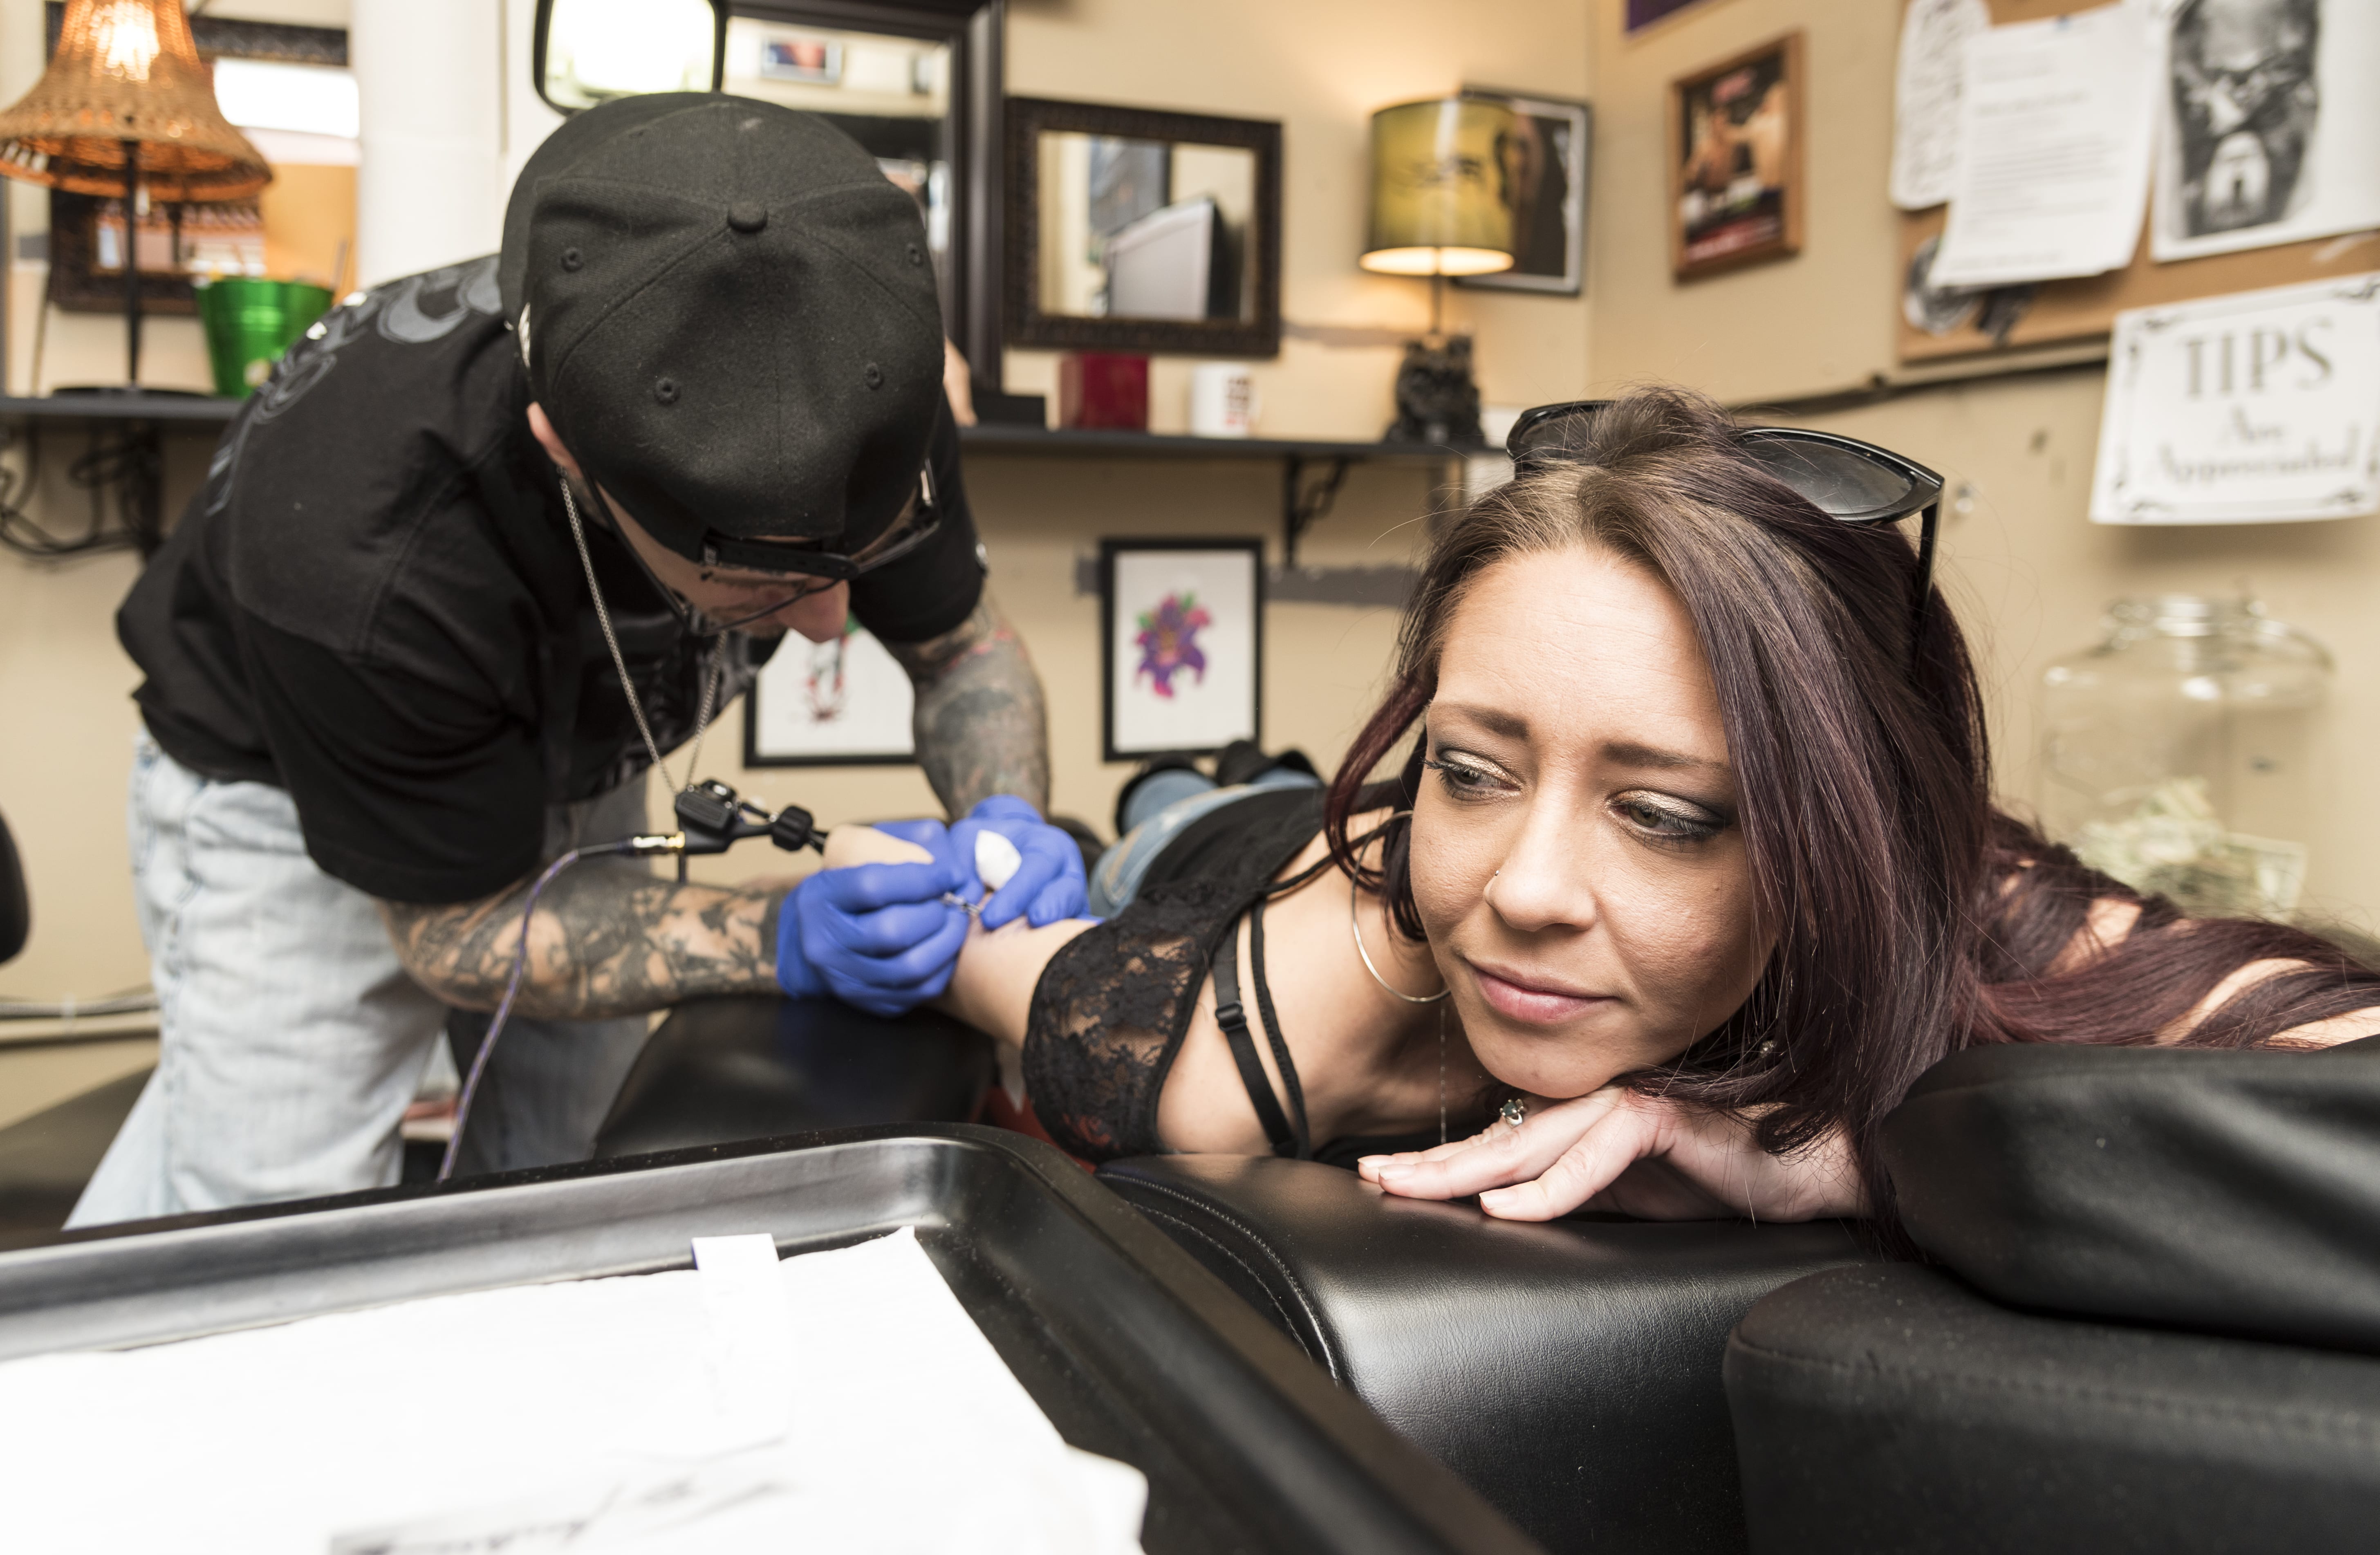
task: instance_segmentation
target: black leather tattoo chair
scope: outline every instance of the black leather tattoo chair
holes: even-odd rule
[[[898,1021],[880,1020],[834,1001],[752,996],[702,999],[680,1005],[658,1027],[628,1074],[597,1137],[596,1160],[871,1124],[971,1122],[995,1074],[992,1044],[970,1027],[925,1010]]]
[[[1753,1549],[1766,1555],[1844,1551],[2363,1551],[2380,1540],[2380,1037],[2315,1054],[2038,1048],[1979,1049],[1936,1066],[1887,1123],[1886,1157],[1911,1234],[1940,1265],[1843,1269],[1794,1282],[1756,1304],[1730,1339],[1725,1367]]]
[[[1550,1550],[1700,1551],[1742,1549],[1745,1536],[1719,1368],[1728,1330],[1755,1301],[1779,1285],[1867,1255],[1840,1224],[1640,1223],[1609,1219],[1533,1225],[1489,1221],[1473,1207],[1390,1199],[1345,1171],[1309,1162],[1180,1155],[1110,1163],[1098,1176],[1227,1283],[1320,1367]],[[976,1034],[932,1015],[882,1022],[840,1006],[737,999],[685,1006],[665,1024],[631,1074],[597,1147],[600,1157],[737,1140],[865,1121],[964,1117],[991,1075]]]
[[[30,935],[30,918],[27,889],[19,857],[5,820],[0,818],[0,965],[13,959],[22,949]]]

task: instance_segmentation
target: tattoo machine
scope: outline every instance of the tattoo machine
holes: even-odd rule
[[[740,796],[732,787],[716,780],[703,780],[677,793],[674,808],[680,829],[676,832],[636,835],[614,843],[589,845],[566,851],[546,868],[531,886],[521,914],[519,935],[506,990],[473,1058],[457,1100],[454,1128],[436,1181],[446,1182],[455,1169],[471,1107],[488,1062],[513,1010],[528,962],[529,935],[535,907],[544,889],[569,866],[584,858],[610,855],[642,856],[676,855],[683,881],[686,856],[722,854],[739,840],[765,836],[788,852],[808,847],[824,852],[824,836],[810,811],[791,804],[773,813]]]

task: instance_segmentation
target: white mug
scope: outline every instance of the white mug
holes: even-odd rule
[[[1247,367],[1236,362],[1212,362],[1196,367],[1191,377],[1189,424],[1193,435],[1214,437],[1249,437],[1260,410],[1257,386]]]

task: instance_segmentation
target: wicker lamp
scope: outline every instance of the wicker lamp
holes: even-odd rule
[[[140,300],[137,245],[138,218],[151,200],[180,204],[227,201],[252,197],[273,177],[265,159],[221,114],[207,67],[198,55],[181,0],[67,0],[58,43],[40,81],[0,118],[0,174],[77,193],[122,199],[126,208],[123,251],[128,335],[128,386],[138,387],[140,346]]]

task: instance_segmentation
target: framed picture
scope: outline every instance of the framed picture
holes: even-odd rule
[[[1500,199],[1512,214],[1515,244],[1514,265],[1504,273],[1455,278],[1461,287],[1579,296],[1583,279],[1585,225],[1592,148],[1592,116],[1587,104],[1466,87],[1463,96],[1500,103],[1511,108],[1518,120],[1515,133],[1498,141],[1498,186]]]
[[[1699,4],[1701,0],[1625,0],[1623,31],[1633,34],[1694,5]]]
[[[1101,546],[1103,759],[1126,760],[1163,753],[1215,752],[1233,739],[1260,737],[1263,541],[1251,540],[1103,541]]]
[[[1795,254],[1801,248],[1805,194],[1803,163],[1803,34],[1796,30],[1671,83],[1669,145],[1671,164],[1670,227],[1673,273],[1682,280]]]
[[[746,699],[744,759],[746,767],[907,764],[916,760],[912,723],[915,693],[907,674],[878,639],[854,620],[847,620],[843,637],[820,645],[789,633],[761,670]]]
[[[843,44],[836,40],[795,34],[784,34],[764,40],[759,63],[759,75],[771,79],[827,85],[839,84],[843,72]]]

